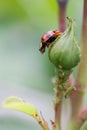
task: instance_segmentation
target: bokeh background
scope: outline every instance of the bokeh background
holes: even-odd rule
[[[54,76],[55,72],[54,66],[52,65],[48,59],[48,55],[47,52],[43,55],[41,55],[38,49],[42,34],[48,31],[48,30],[57,29],[58,27],[58,22],[57,5],[56,0],[0,0],[0,105],[4,99],[10,96],[17,96],[22,98],[28,102],[32,103],[33,104],[43,113],[47,120],[53,119],[53,105],[52,103],[54,98],[53,87],[51,81],[52,77]],[[41,129],[33,119],[22,113],[10,110],[7,110],[0,108],[0,130],[39,130]],[[83,0],[75,1],[77,0],[70,0],[70,1],[67,8],[67,16],[70,16],[75,19],[77,24],[76,33],[79,43],[81,39],[82,13],[83,15]],[[76,70],[75,68],[74,75],[76,74]]]

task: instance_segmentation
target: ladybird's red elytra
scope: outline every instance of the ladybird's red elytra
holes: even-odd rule
[[[48,39],[52,37],[53,37],[54,33],[53,31],[48,31],[48,32],[42,35],[41,42],[43,43],[47,42]]]
[[[39,49],[42,54],[45,52],[45,48],[48,47],[49,47],[49,46],[57,37],[61,35],[61,34],[62,33],[57,30],[53,30],[49,31],[46,33],[42,35],[41,40],[40,49]]]

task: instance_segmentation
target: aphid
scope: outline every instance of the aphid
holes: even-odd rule
[[[61,34],[62,33],[57,30],[52,30],[50,31],[49,31],[46,33],[42,35],[41,40],[40,49],[39,49],[41,53],[44,53],[45,52],[45,48],[48,47],[49,47],[49,46],[57,37],[61,35]]]

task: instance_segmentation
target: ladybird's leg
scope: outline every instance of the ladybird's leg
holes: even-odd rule
[[[46,43],[47,49],[49,47],[50,43],[48,42]]]

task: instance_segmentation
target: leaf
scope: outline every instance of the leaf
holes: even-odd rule
[[[34,106],[22,100],[21,98],[15,97],[12,96],[12,97],[7,98],[3,103],[2,105],[4,109],[5,108],[17,110],[21,112],[23,112],[35,118],[36,118],[37,114],[38,116],[37,110]]]

